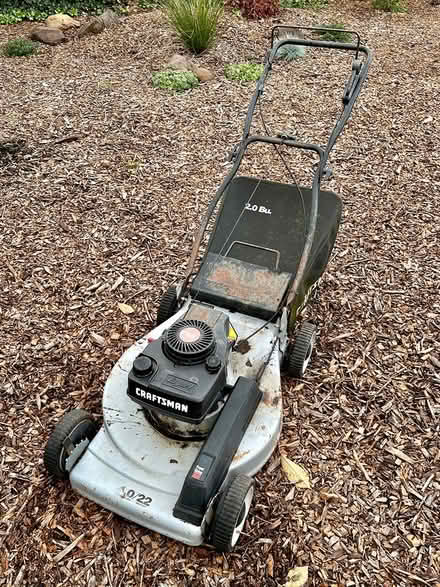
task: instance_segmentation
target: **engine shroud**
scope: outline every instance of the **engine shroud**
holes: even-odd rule
[[[163,415],[194,424],[199,424],[222,397],[226,384],[226,371],[228,356],[235,337],[230,337],[230,322],[226,314],[205,304],[192,303],[182,319],[178,320],[165,330],[160,338],[148,344],[143,351],[135,360],[128,376],[128,396],[149,412],[156,412],[159,417]]]

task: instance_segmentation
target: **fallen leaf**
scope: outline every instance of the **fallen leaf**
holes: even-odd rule
[[[406,537],[408,541],[412,544],[413,547],[419,547],[424,542],[417,537],[411,534],[408,534]]]
[[[272,554],[269,554],[267,560],[267,572],[268,576],[273,577],[274,560]]]
[[[297,488],[302,489],[310,489],[311,486],[308,474],[300,465],[294,463],[289,459],[283,455],[281,455],[281,465],[289,480],[295,483]]]
[[[287,577],[288,581],[284,585],[283,587],[302,587],[307,583],[308,579],[308,566],[302,567],[296,567],[290,570]]]
[[[122,313],[126,314],[127,315],[133,313],[134,311],[133,307],[127,304],[122,303],[118,303],[118,306]]]

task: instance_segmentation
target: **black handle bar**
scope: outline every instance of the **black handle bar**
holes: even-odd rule
[[[319,155],[319,162],[313,178],[311,208],[308,228],[302,253],[296,274],[287,294],[287,306],[293,301],[298,293],[312,247],[317,221],[319,192],[321,180],[329,154],[349,117],[361,88],[367,76],[369,67],[372,60],[372,54],[368,48],[360,44],[360,38],[357,32],[353,32],[357,37],[357,44],[352,44],[329,41],[302,39],[293,37],[286,38],[278,41],[274,44],[274,36],[278,29],[302,29],[322,31],[329,31],[329,29],[310,27],[278,26],[272,28],[271,47],[266,55],[264,69],[258,81],[247,112],[242,137],[234,156],[232,168],[223,181],[209,205],[193,244],[192,251],[181,292],[181,296],[186,289],[193,270],[199,248],[210,217],[213,213],[217,204],[237,172],[247,148],[251,143],[260,142],[276,145],[283,145],[313,151]],[[351,76],[344,89],[343,101],[344,109],[333,129],[325,149],[313,144],[297,142],[288,138],[249,135],[253,116],[258,101],[264,90],[264,83],[272,67],[273,62],[279,49],[283,46],[291,44],[328,49],[354,51],[356,55],[352,65],[352,71]],[[365,59],[361,61],[358,57],[360,52],[364,54]]]
[[[271,35],[271,48],[274,48],[275,36],[279,39],[279,32],[282,28],[287,31],[304,30],[322,32],[341,32],[341,28],[313,27],[297,26],[281,25],[277,25],[272,28]],[[358,53],[360,49],[361,45],[360,35],[355,31],[343,29],[343,32],[349,34],[356,36],[357,40],[356,48],[356,58],[358,57]],[[342,45],[342,43],[332,42],[336,45]],[[318,43],[323,41],[317,41],[311,40],[312,43],[316,42]],[[308,46],[314,46],[319,47],[322,45],[307,45]],[[337,47],[332,45],[332,48],[342,48],[341,46]],[[304,43],[297,43],[300,44],[306,44]],[[290,37],[291,40],[294,37]]]
[[[291,139],[279,137],[274,137],[254,135],[247,137],[244,146],[244,151],[247,146],[253,143],[258,142],[266,143],[276,145],[282,145],[316,152],[321,160],[324,156],[325,152],[320,146],[310,143],[304,143],[295,141]]]

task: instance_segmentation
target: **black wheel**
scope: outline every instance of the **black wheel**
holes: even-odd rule
[[[68,478],[69,473],[66,468],[66,463],[67,459],[74,449],[83,440],[92,440],[97,431],[96,425],[89,414],[85,410],[79,409],[75,409],[65,414],[58,423],[48,440],[44,454],[44,464],[49,473],[60,479],[64,479]]]
[[[242,531],[248,515],[254,492],[254,481],[252,478],[242,474],[237,474],[227,485],[221,497],[215,513],[212,532],[212,543],[218,552],[230,552],[236,544]]]
[[[176,312],[177,306],[177,290],[175,286],[170,286],[164,294],[160,302],[157,314],[157,325],[161,324],[167,320]]]
[[[302,378],[307,367],[310,361],[316,339],[316,334],[317,330],[315,325],[309,322],[303,322],[299,329],[294,342],[288,351],[287,364],[287,371],[289,376],[296,378]]]

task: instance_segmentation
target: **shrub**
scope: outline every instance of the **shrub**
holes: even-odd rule
[[[74,17],[83,12],[94,14],[102,11],[107,7],[122,7],[126,4],[126,0],[1,0],[0,15],[0,24],[13,24],[24,20],[39,21],[45,20],[50,15],[59,12],[67,14]]]
[[[150,10],[157,7],[160,3],[159,0],[138,0],[138,6],[142,9],[146,10]]]
[[[291,61],[305,56],[306,49],[304,46],[298,45],[283,45],[276,54],[277,58],[286,60],[287,61]]]
[[[28,56],[34,54],[37,50],[37,46],[33,42],[26,39],[16,39],[8,41],[4,46],[3,49],[3,54],[9,57],[20,56]]]
[[[171,90],[171,91],[180,92],[199,86],[199,81],[193,72],[185,71],[165,70],[165,71],[154,73],[152,77],[152,83],[154,87]]]
[[[279,3],[280,0],[231,0],[230,4],[233,8],[238,9],[243,16],[248,19],[256,19],[273,17],[279,13],[280,4]]]
[[[406,12],[407,8],[406,4],[400,0],[373,0],[373,8],[387,12],[397,13],[400,12]]]
[[[219,0],[166,0],[164,5],[169,21],[188,49],[190,49],[193,53],[198,54],[211,47],[215,39],[218,22],[223,12],[223,3]]]
[[[225,67],[225,74],[228,79],[233,81],[248,82],[253,81],[257,81],[261,75],[263,71],[264,67],[262,64],[244,63],[242,64],[230,64]]]
[[[331,30],[320,32],[319,35],[322,40],[331,41],[342,42],[346,43],[352,41],[352,35],[344,30],[345,26],[342,24],[333,24],[329,25],[323,25],[322,28],[329,29],[340,29],[336,31],[331,31]]]
[[[328,0],[280,0],[280,4],[282,8],[293,8],[306,9],[319,10],[323,8],[328,5]]]

